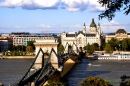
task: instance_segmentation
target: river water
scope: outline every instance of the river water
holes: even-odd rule
[[[17,81],[23,77],[23,76],[27,71],[31,65],[33,61],[33,59],[0,59],[0,81],[3,85],[4,83],[4,86],[10,86],[8,85]]]
[[[125,75],[126,75],[130,76],[130,61],[125,61],[121,60],[123,61],[111,60],[89,60],[86,62],[90,62],[93,64],[90,66],[84,66],[86,71],[87,71],[86,74],[88,76],[98,76],[108,81],[114,85],[115,86],[119,86],[120,80],[121,82],[120,76]],[[33,61],[33,59],[1,59],[0,62],[0,82],[4,84],[4,86],[9,86],[9,84],[16,82],[18,80],[23,77],[24,74],[26,73]]]

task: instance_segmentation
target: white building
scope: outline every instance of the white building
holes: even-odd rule
[[[71,33],[67,32],[63,32],[61,35],[61,42],[64,47],[65,47],[67,42],[68,42],[68,44],[72,45],[74,42],[76,44],[78,48],[82,47],[82,48],[88,44],[89,42],[89,44],[98,43],[100,47],[101,45],[101,28],[99,23],[98,26],[95,24],[94,19],[92,19],[92,24],[91,22],[89,30],[88,34],[86,31],[86,27],[85,23],[83,26],[83,30],[78,32]],[[74,48],[72,49],[76,51],[76,47],[72,47]]]
[[[14,33],[15,32],[11,33],[11,34],[13,38],[13,44],[14,46],[21,45],[27,46],[27,42],[29,41],[42,40],[47,38],[46,35],[35,34],[31,34],[27,32],[18,32]],[[48,34],[48,36],[49,36],[49,35]]]

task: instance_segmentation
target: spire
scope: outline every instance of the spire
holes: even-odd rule
[[[83,28],[83,32],[85,35],[86,31],[86,26],[84,22]]]
[[[87,26],[85,24],[85,22],[83,26]]]
[[[84,22],[83,28],[86,29],[86,24]]]
[[[100,26],[100,23],[98,23],[98,26]]]
[[[91,22],[90,27],[97,27],[95,23],[94,18],[92,20],[92,24]]]

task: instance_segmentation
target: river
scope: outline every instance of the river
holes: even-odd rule
[[[33,61],[33,59],[0,59],[0,81],[3,85],[4,83],[4,86],[9,86],[9,84],[13,83],[20,79],[21,77],[22,79],[22,76],[26,73]]]
[[[121,81],[120,76],[125,75],[126,75],[130,76],[130,70],[129,65],[130,67],[130,61],[125,61],[121,60],[123,61],[113,60],[97,60],[89,61],[89,60],[87,61],[92,63],[92,65],[91,66],[87,66],[87,67],[85,66],[83,67],[86,67],[86,75],[89,76],[98,76],[108,81],[114,85],[115,86],[119,86],[119,82]],[[9,86],[9,84],[16,82],[18,80],[23,77],[24,74],[26,73],[33,61],[33,59],[0,59],[0,82],[4,84],[4,86]]]

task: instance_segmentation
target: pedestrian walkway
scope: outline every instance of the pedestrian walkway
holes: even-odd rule
[[[82,62],[78,63],[76,63],[74,67],[73,67],[69,73],[70,74],[68,74],[64,77],[69,80],[68,81],[69,86],[79,86],[79,85],[83,79],[86,79],[84,78],[88,77],[87,70],[86,69],[88,65],[88,64],[90,61],[88,59],[84,58],[83,57]]]

